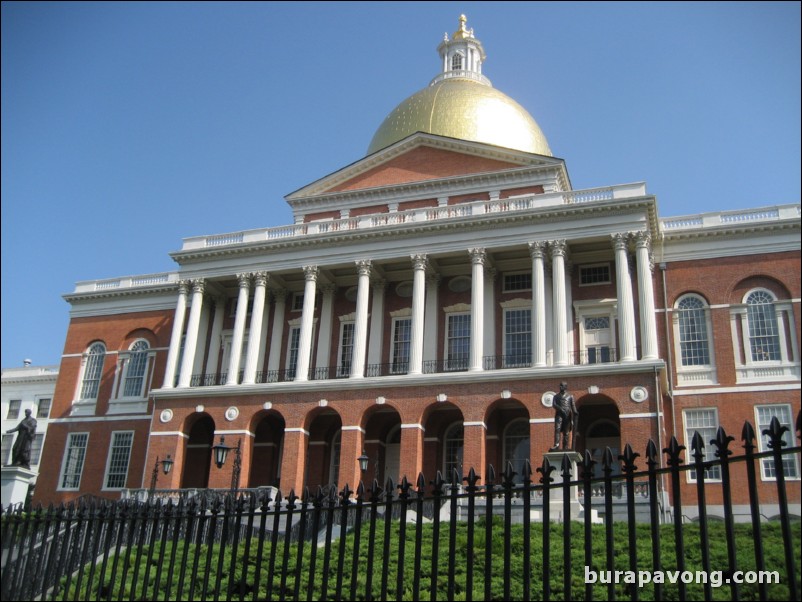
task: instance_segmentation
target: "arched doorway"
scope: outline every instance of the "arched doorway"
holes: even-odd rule
[[[579,410],[579,437],[576,447],[578,452],[583,453],[587,450],[591,452],[591,456],[597,463],[594,467],[594,476],[601,476],[603,455],[608,446],[611,450],[614,461],[614,474],[618,474],[620,470],[618,458],[621,452],[620,425],[619,412],[617,405],[612,399],[602,395],[587,395],[577,400],[577,406]]]
[[[508,462],[512,464],[516,482],[522,482],[525,460],[530,460],[531,454],[529,414],[525,406],[519,401],[512,399],[499,399],[488,408],[485,420],[487,425],[486,446],[487,463],[493,466],[496,474],[496,481],[500,480],[500,475],[506,470]]]
[[[338,486],[339,476],[340,445],[341,439],[342,420],[337,412],[329,408],[322,408],[311,416],[308,428],[309,433],[307,451],[305,483],[306,487],[314,488],[318,486]]]
[[[181,488],[207,488],[211,463],[211,450],[213,443],[215,428],[214,420],[207,414],[203,414],[196,418],[189,428],[188,438],[186,443],[181,483]]]
[[[401,417],[395,408],[384,405],[372,410],[364,422],[365,433],[364,442],[364,450],[369,459],[367,469],[362,476],[363,481],[366,485],[376,479],[381,485],[385,484],[388,477],[392,479],[395,484],[399,483],[400,472]]]
[[[280,470],[283,451],[283,443],[285,424],[283,417],[277,412],[271,411],[256,416],[256,425],[253,430],[254,434],[251,466],[249,478],[249,487],[271,486],[278,487],[281,474]]]
[[[423,424],[425,430],[423,468],[424,477],[430,481],[439,470],[446,482],[452,480],[452,472],[455,468],[461,477],[467,468],[463,466],[463,453],[464,433],[463,424],[464,418],[462,413],[456,406],[449,402],[441,402],[429,407],[424,416]]]

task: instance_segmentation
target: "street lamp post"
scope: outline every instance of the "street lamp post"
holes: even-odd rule
[[[174,462],[171,458],[170,454],[168,454],[166,459],[162,461],[159,460],[158,455],[153,468],[150,487],[151,496],[154,492],[156,487],[158,477],[159,467],[161,463],[164,474],[166,475],[170,473]]]
[[[241,439],[239,439],[236,448],[234,448],[235,453],[234,464],[232,473],[231,488],[231,492],[236,492],[238,488],[241,470]],[[224,465],[231,447],[225,445],[225,437],[221,435],[220,442],[212,448],[214,460],[217,467],[220,468]]]

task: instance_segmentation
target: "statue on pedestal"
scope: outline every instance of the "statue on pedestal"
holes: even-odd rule
[[[20,466],[24,468],[30,469],[31,449],[35,434],[37,425],[37,421],[31,416],[31,409],[25,409],[25,417],[15,428],[7,430],[7,434],[18,432],[18,435],[12,449],[11,466]]]
[[[562,450],[565,451],[574,449],[575,440],[578,423],[578,412],[573,396],[567,393],[567,382],[560,382],[560,392],[555,394],[552,401],[552,405],[555,410],[555,436],[554,445],[549,451],[555,451],[560,450],[560,439],[562,435]],[[568,442],[569,432],[572,432],[571,443],[570,448]]]

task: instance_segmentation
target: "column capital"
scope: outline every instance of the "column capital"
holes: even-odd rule
[[[320,289],[321,293],[325,296],[326,295],[333,295],[337,288],[336,285],[332,284],[326,284],[320,287]]]
[[[372,267],[372,260],[359,260],[355,262],[357,270],[359,276],[370,276]]]
[[[237,277],[239,288],[247,288],[250,286],[251,274],[249,273],[240,273],[236,275]]]
[[[254,280],[254,286],[266,286],[269,281],[270,276],[268,272],[264,271],[258,271],[251,274]]]
[[[274,301],[278,302],[279,301],[285,301],[288,294],[288,290],[284,288],[279,287],[279,288],[270,288],[270,294]]]
[[[413,266],[414,270],[426,270],[428,267],[428,259],[426,254],[414,254],[410,256]]]
[[[201,278],[193,279],[189,281],[192,287],[193,293],[204,293],[205,287],[205,279]]]
[[[528,243],[528,245],[531,259],[544,259],[546,247],[546,243],[541,241],[535,241]]]
[[[629,237],[629,233],[623,232],[619,232],[611,234],[612,245],[615,250],[620,250],[627,251],[628,247]]]
[[[467,250],[470,255],[473,264],[485,265],[487,259],[486,250],[485,248],[471,248]]]
[[[187,295],[189,291],[191,284],[191,280],[180,280],[178,283],[178,291],[179,295]]]
[[[316,282],[319,272],[317,265],[308,265],[303,267],[306,282],[307,281],[311,281]]]
[[[643,248],[650,249],[651,243],[651,234],[647,231],[637,231],[632,234],[632,238],[635,240],[636,248]]]
[[[386,290],[388,286],[388,282],[383,279],[375,279],[377,280],[372,280],[371,285],[372,289],[376,292],[381,292]]]
[[[553,240],[548,243],[550,253],[552,257],[559,256],[565,257],[567,253],[567,245],[565,239],[559,239],[557,240]]]

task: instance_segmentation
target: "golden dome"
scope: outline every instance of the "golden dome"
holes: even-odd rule
[[[489,85],[469,79],[455,77],[441,80],[414,94],[396,107],[382,123],[373,137],[368,150],[368,155],[378,151],[418,131],[453,138],[484,143],[541,155],[552,156],[547,140],[537,123],[521,105]]]

